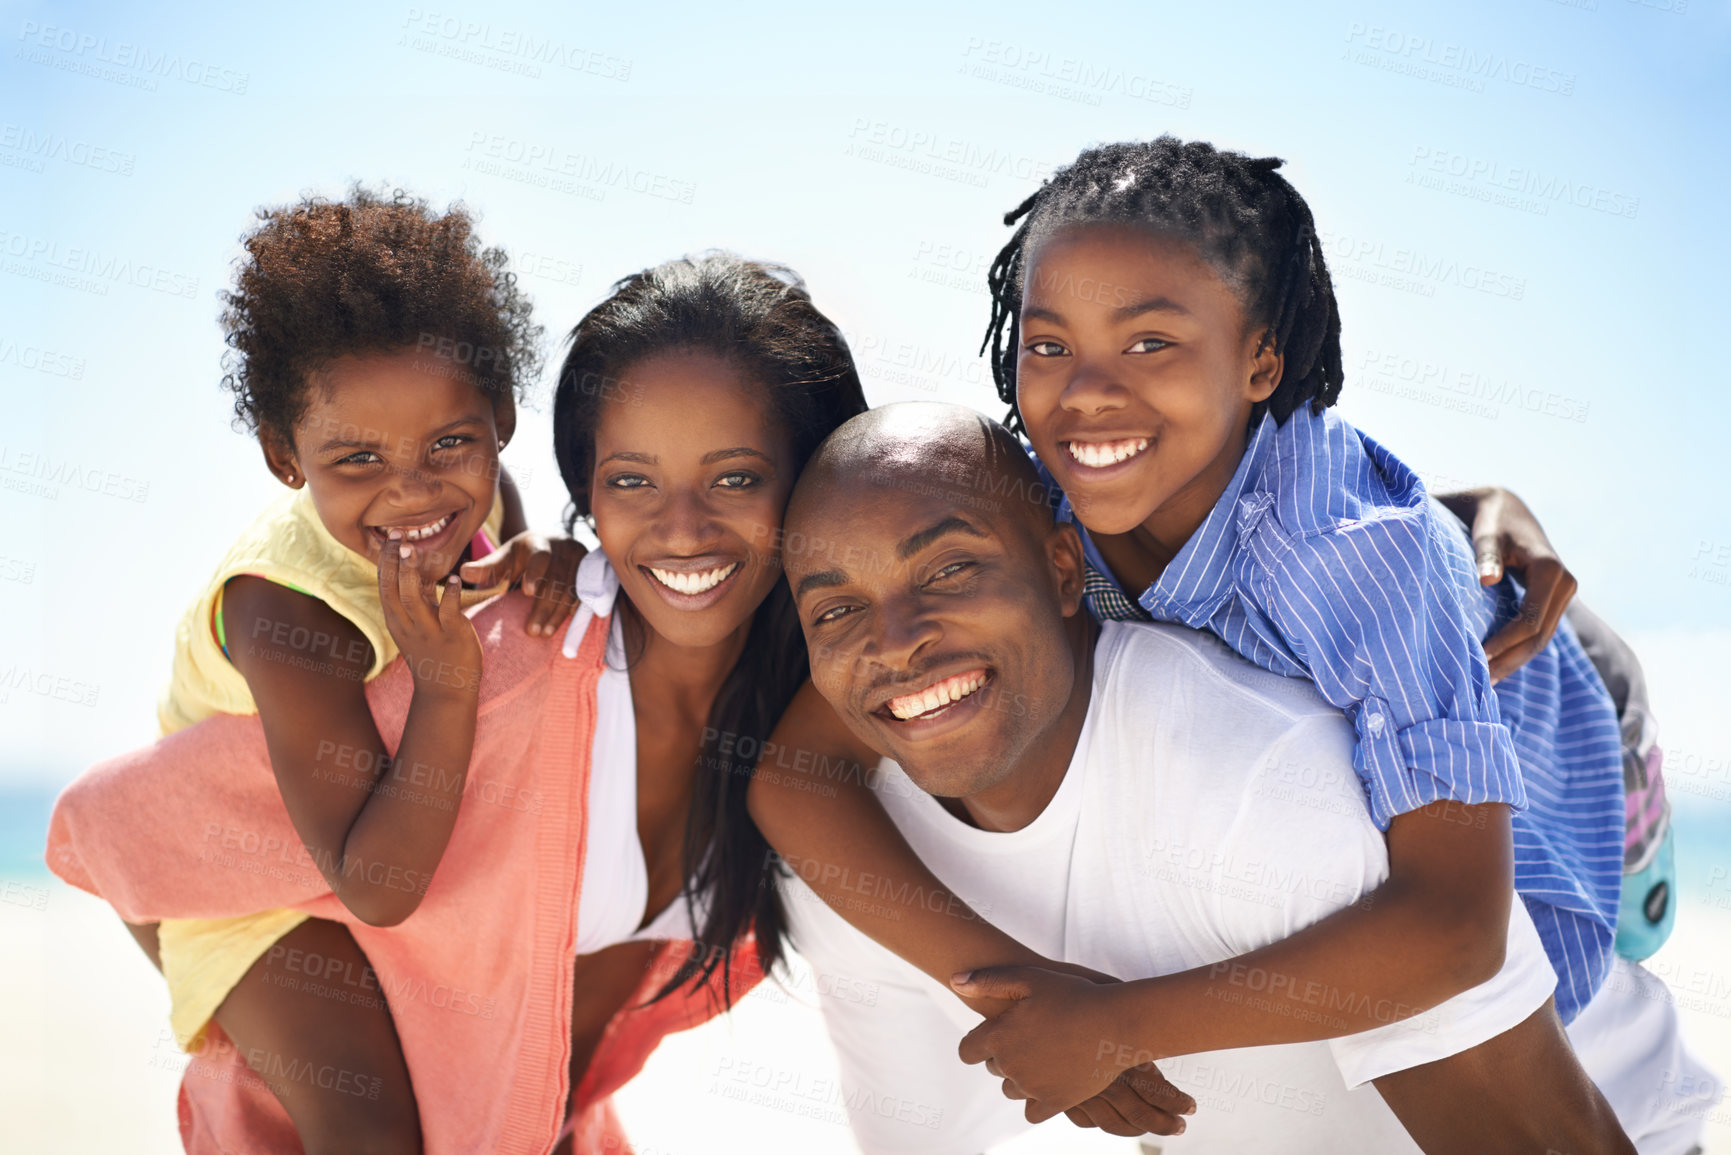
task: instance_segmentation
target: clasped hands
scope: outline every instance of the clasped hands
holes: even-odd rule
[[[1025,1115],[1029,1122],[1040,1123],[1062,1113],[1078,1126],[1099,1128],[1117,1136],[1181,1134],[1196,1105],[1193,1099],[1170,1083],[1136,1046],[1120,1038],[1125,1017],[1121,1005],[1123,987],[1113,978],[1080,968],[1061,970],[1030,966],[984,967],[955,975],[950,984],[957,993],[971,999],[1001,1000],[1009,1003],[964,1037],[958,1049],[963,1062],[979,1064],[1001,1079],[1006,1097],[1026,1101]]]

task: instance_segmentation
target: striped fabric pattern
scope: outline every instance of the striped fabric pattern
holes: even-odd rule
[[[1453,517],[1432,502],[1412,470],[1330,410],[1315,416],[1305,407],[1281,425],[1265,415],[1227,489],[1204,522],[1154,585],[1132,600],[1118,585],[1084,529],[1089,568],[1083,589],[1092,613],[1103,619],[1153,618],[1211,631],[1251,662],[1282,675],[1307,677],[1355,725],[1355,763],[1377,824],[1440,799],[1514,806],[1515,881],[1558,973],[1557,1010],[1568,1023],[1601,984],[1609,966],[1617,921],[1624,848],[1623,765],[1617,716],[1601,680],[1566,621],[1545,651],[1493,688],[1480,642],[1513,615],[1521,592],[1512,579],[1481,588],[1469,540]],[[1067,499],[1058,516],[1076,521]]]

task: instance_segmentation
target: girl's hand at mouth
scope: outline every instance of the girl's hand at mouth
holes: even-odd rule
[[[444,581],[444,599],[439,598],[435,585],[422,578],[416,549],[401,538],[400,531],[394,531],[381,551],[379,567],[379,593],[386,624],[413,676],[416,692],[459,693],[473,697],[478,690],[483,657],[478,638],[460,603],[461,582],[455,573]]]

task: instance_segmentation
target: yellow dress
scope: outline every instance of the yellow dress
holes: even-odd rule
[[[279,499],[242,534],[217,568],[205,590],[178,624],[171,681],[158,706],[158,720],[164,736],[218,713],[253,714],[258,711],[246,680],[228,659],[221,636],[221,593],[231,577],[257,575],[319,599],[356,626],[371,645],[373,657],[366,679],[375,677],[398,655],[378,598],[376,565],[339,543],[320,521],[308,491],[303,489]],[[234,918],[210,920],[163,920],[159,926],[160,959],[171,997],[171,1026],[181,1047],[195,1050],[207,1022],[257,959],[308,916],[293,910],[279,909]],[[497,495],[476,550],[499,541],[503,518],[503,502]],[[496,591],[464,591],[465,605]]]

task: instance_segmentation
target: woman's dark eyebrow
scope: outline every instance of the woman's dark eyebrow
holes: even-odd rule
[[[742,457],[755,457],[765,461],[770,461],[769,456],[761,451],[750,447],[741,446],[727,449],[716,450],[704,455],[700,462],[704,464],[711,464],[719,461]]]
[[[598,466],[614,460],[618,460],[648,465],[654,465],[658,463],[658,457],[651,455],[630,451],[620,451],[611,454],[597,462]]]

